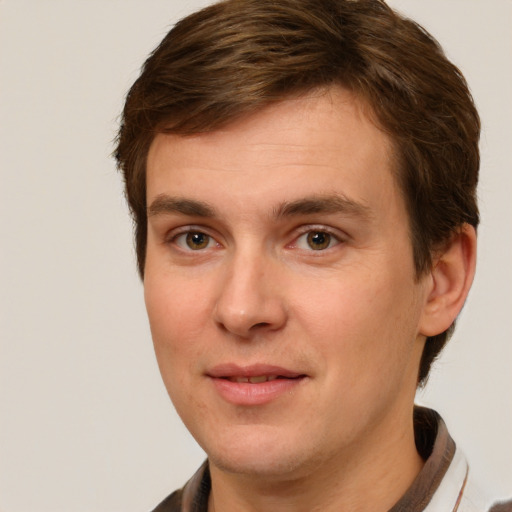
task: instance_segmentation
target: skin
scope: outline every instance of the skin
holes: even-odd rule
[[[146,302],[157,358],[167,390],[184,423],[209,456],[212,484],[210,511],[319,510],[386,511],[399,499],[424,465],[414,446],[412,412],[419,363],[426,336],[445,330],[459,311],[470,284],[474,263],[474,234],[467,230],[450,245],[435,271],[420,278],[415,275],[405,203],[394,179],[390,140],[364,114],[362,105],[349,91],[337,87],[278,103],[215,132],[185,137],[160,134],[153,141],[147,161],[148,239],[144,285]],[[269,364],[289,369],[304,377],[268,402],[256,405],[232,404],[219,392],[210,375],[212,368],[229,363],[238,365]]]

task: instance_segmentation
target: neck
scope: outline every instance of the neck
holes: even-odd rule
[[[356,512],[386,512],[396,503],[409,487],[423,466],[423,461],[416,451],[411,409],[398,414],[387,424],[382,424],[362,443],[357,444],[341,454],[334,454],[330,459],[322,461],[300,473],[281,478],[255,475],[243,475],[224,472],[211,463],[212,490],[209,503],[209,512],[261,512],[271,510],[286,512],[310,512],[314,511],[331,512],[345,510]]]

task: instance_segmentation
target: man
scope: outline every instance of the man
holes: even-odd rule
[[[160,504],[155,511],[421,511],[488,511],[492,502],[475,491],[464,459],[436,412],[414,407],[415,389],[426,381],[431,364],[444,345],[467,296],[475,271],[479,119],[463,77],[424,29],[375,0],[227,0],[187,17],[173,28],[145,64],[126,101],[116,155],[125,178],[128,201],[135,219],[138,261],[157,358],[167,390],[184,423],[208,455],[208,460],[187,485]]]

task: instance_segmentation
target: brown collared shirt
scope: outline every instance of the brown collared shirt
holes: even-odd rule
[[[512,501],[490,507],[489,501],[478,492],[468,477],[469,467],[449,434],[445,423],[435,411],[417,406],[414,412],[415,439],[417,450],[425,461],[424,466],[402,498],[388,512],[512,512]],[[158,505],[152,512],[207,512],[211,482],[208,461],[205,462],[183,488],[173,493]]]

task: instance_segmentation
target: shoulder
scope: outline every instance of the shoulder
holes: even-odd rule
[[[183,491],[181,489],[174,492],[162,501],[152,512],[181,512],[182,508],[182,497]]]
[[[469,474],[466,483],[462,486],[457,503],[459,505],[454,510],[458,512],[512,512],[512,501],[499,502],[487,492]],[[469,466],[468,467],[468,473],[470,473]]]
[[[512,500],[509,501],[497,503],[493,505],[489,511],[490,512],[512,512]]]
[[[205,461],[183,488],[174,492],[161,502],[152,512],[206,512],[208,507],[208,499],[211,486],[211,482],[209,470],[208,461]]]
[[[512,512],[512,502],[497,503],[497,498],[493,499],[489,493],[485,492],[473,476],[465,456],[449,435],[446,425],[435,411],[422,408],[415,408],[415,433],[418,450],[426,460],[425,465],[411,489],[414,497],[417,503],[416,508],[407,507],[399,510],[420,510],[424,512]]]

